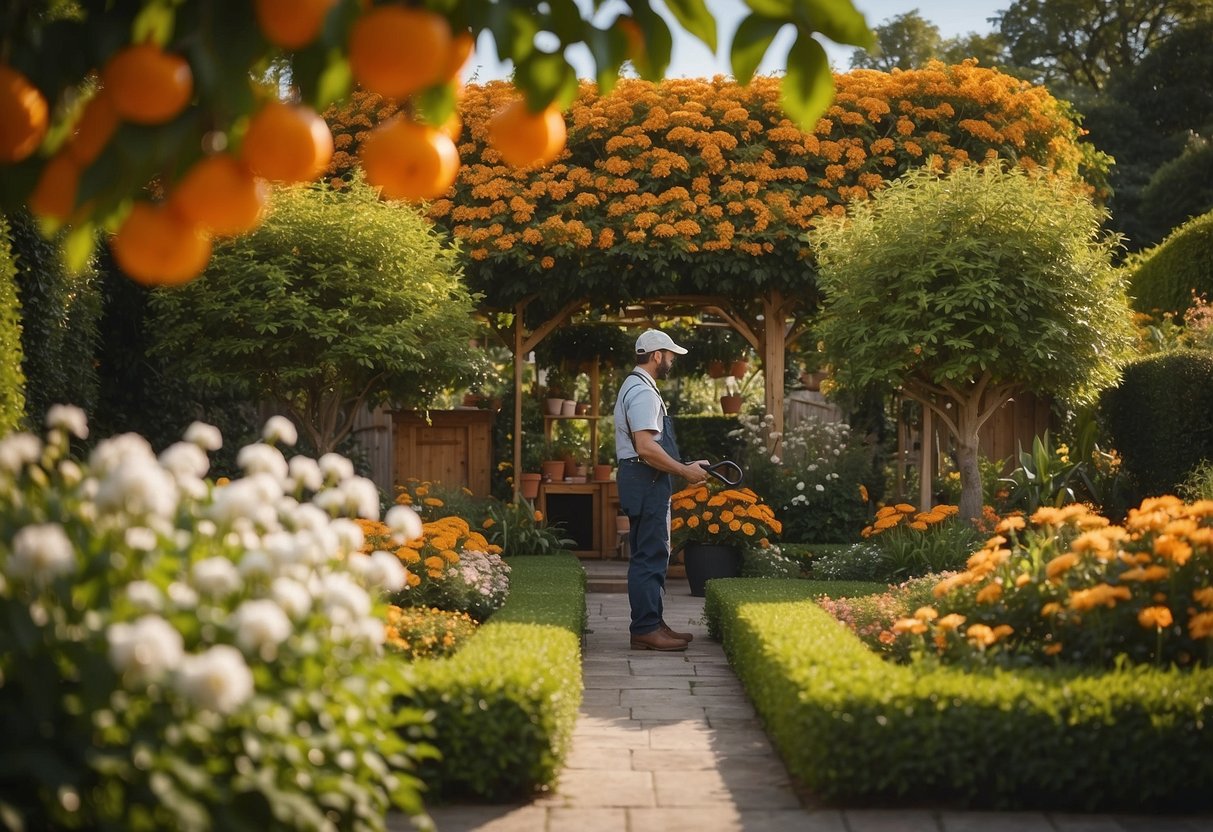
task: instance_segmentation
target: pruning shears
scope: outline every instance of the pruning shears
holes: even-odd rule
[[[741,484],[744,475],[741,467],[731,460],[723,460],[712,464],[702,464],[708,473],[727,486],[735,487]]]

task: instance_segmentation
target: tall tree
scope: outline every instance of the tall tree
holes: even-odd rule
[[[977,443],[982,425],[1019,389],[1088,401],[1118,377],[1118,360],[1133,343],[1124,279],[1110,262],[1114,242],[1100,234],[1101,211],[1062,178],[1049,179],[991,165],[984,168],[966,166],[944,177],[919,168],[865,202],[854,204],[848,219],[826,223],[813,234],[825,298],[820,330],[836,381],[842,389],[898,388],[931,410],[956,440],[962,487],[960,510],[965,517],[978,518],[983,507]]]
[[[462,285],[455,252],[416,210],[379,201],[375,191],[357,180],[340,193],[323,186],[282,189],[274,197],[273,213],[259,230],[218,247],[210,268],[196,281],[178,290],[158,290],[152,298],[156,352],[172,362],[172,368],[194,386],[222,391],[238,390],[255,399],[277,403],[300,425],[317,453],[332,451],[351,430],[358,409],[386,401],[422,406],[445,387],[466,383],[480,365],[481,355],[468,344],[475,334],[472,299]]]
[[[1155,46],[1182,25],[1197,19],[1213,7],[1213,0],[1035,0],[1014,0],[1008,8],[997,15],[997,28],[1007,44],[1012,61],[1033,73],[1033,80],[1074,91],[1100,92],[1114,71],[1134,66]]]
[[[939,56],[943,43],[938,26],[920,16],[918,9],[892,17],[874,28],[876,44],[871,50],[857,49],[851,54],[850,67],[883,70],[921,68],[931,59]]]

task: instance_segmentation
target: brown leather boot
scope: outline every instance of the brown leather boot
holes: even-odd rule
[[[668,636],[688,643],[693,641],[694,635],[689,633],[674,631],[663,619],[659,626],[659,630]]]
[[[660,627],[656,631],[641,635],[631,635],[630,647],[634,650],[652,650],[666,652],[686,651],[687,647],[687,642],[668,636]]]

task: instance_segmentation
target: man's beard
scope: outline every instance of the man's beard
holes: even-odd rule
[[[655,371],[655,377],[659,380],[665,380],[670,375],[671,366],[663,362],[658,362]]]

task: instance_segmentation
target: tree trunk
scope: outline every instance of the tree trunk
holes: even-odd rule
[[[959,515],[970,520],[981,519],[983,506],[983,489],[978,461],[979,455],[978,435],[976,429],[962,430],[958,438],[958,457],[957,461],[961,484],[961,495],[959,503]]]

